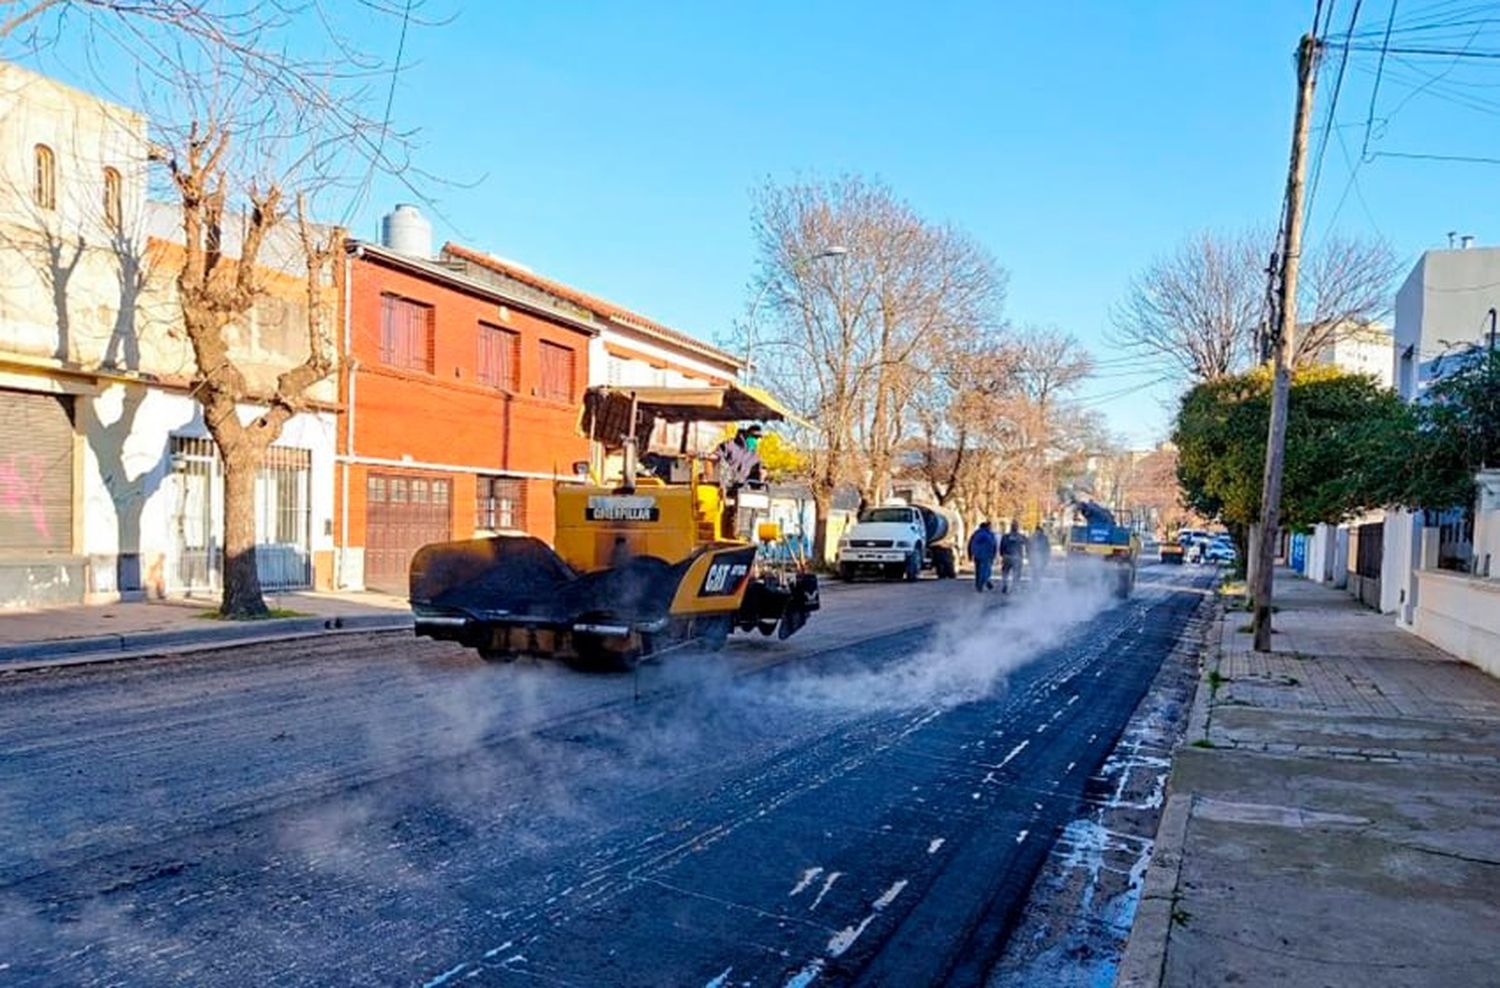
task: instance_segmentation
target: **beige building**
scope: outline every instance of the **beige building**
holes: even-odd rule
[[[195,366],[175,302],[175,260],[182,248],[171,209],[146,203],[149,138],[145,117],[14,65],[0,62],[0,419],[7,427],[0,431],[0,606],[22,606],[217,589],[221,503],[216,454],[190,391]],[[300,414],[284,433],[258,485],[262,572],[272,586],[310,586],[322,552],[331,563],[331,481],[334,422],[330,413]],[[265,382],[306,353],[301,281],[286,275],[299,291],[276,290],[232,336],[236,356],[253,378]],[[318,396],[331,403],[336,393],[330,380]]]

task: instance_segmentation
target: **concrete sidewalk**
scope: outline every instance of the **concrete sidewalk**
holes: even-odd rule
[[[1345,594],[1281,572],[1277,576],[1274,652],[1252,652],[1245,611],[1226,612],[1216,652],[1208,655],[1186,742],[1175,759],[1167,802],[1131,939],[1116,981],[1118,986],[1196,985],[1417,986],[1500,985],[1500,682],[1395,627],[1391,618],[1365,609]]]
[[[0,612],[0,670],[84,663],[292,638],[339,631],[395,630],[412,626],[406,599],[380,593],[296,593],[266,594],[268,607],[296,613],[292,616],[245,622],[219,621],[208,616],[217,608],[217,597],[177,598],[155,601]]]

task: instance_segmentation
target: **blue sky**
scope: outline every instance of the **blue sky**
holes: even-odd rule
[[[989,248],[1011,275],[1007,313],[1014,322],[1055,325],[1073,333],[1106,363],[1085,394],[1123,438],[1140,445],[1165,435],[1175,382],[1145,388],[1153,374],[1133,374],[1104,340],[1110,312],[1133,273],[1195,229],[1272,222],[1282,194],[1293,99],[1293,52],[1311,17],[1311,0],[1005,3],[517,3],[429,0],[428,13],[454,12],[450,24],[411,31],[393,105],[397,125],[421,129],[421,165],[468,186],[431,187],[437,235],[512,258],[711,340],[745,311],[753,259],[748,216],[751,188],[764,181],[857,172],[883,180],[930,218],[957,223]],[[1356,186],[1338,141],[1331,141],[1309,230],[1323,236],[1336,209],[1341,230],[1386,235],[1404,259],[1444,242],[1450,228],[1500,240],[1500,231],[1474,227],[1497,216],[1497,168],[1379,158],[1360,165]],[[1427,92],[1401,105],[1422,79],[1393,61],[1385,70],[1370,150],[1500,155],[1490,117]],[[1360,158],[1376,55],[1351,56],[1336,120],[1351,160]],[[374,236],[381,212],[411,195],[390,178],[378,178],[354,226],[359,235]],[[1362,9],[1360,30],[1383,29],[1389,4],[1373,0]],[[394,56],[395,26],[384,22],[365,42]],[[1406,0],[1413,13],[1444,12],[1445,0]],[[1346,24],[1352,3],[1334,0],[1336,25]],[[1500,85],[1498,65],[1474,82]],[[1326,107],[1335,64],[1320,81]]]

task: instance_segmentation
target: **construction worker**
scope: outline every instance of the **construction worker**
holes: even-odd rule
[[[975,565],[975,588],[979,593],[993,588],[992,574],[994,561],[998,551],[998,543],[989,521],[983,521],[971,536],[967,547],[968,555]]]
[[[1030,561],[1033,582],[1039,585],[1044,577],[1050,559],[1051,549],[1050,541],[1043,527],[1038,524],[1031,538],[1028,548],[1028,556]]]
[[[715,452],[718,461],[717,477],[724,501],[721,523],[724,532],[731,536],[748,534],[753,524],[752,514],[739,508],[736,497],[741,488],[750,485],[760,485],[763,479],[763,465],[757,450],[762,431],[758,425],[737,429],[735,436],[721,443]]]
[[[1012,521],[1008,531],[1000,540],[999,549],[1001,560],[1001,593],[1008,593],[1012,584],[1019,587],[1027,545],[1027,539],[1020,531],[1018,522]]]
[[[747,483],[758,483],[762,480],[763,466],[757,450],[761,434],[761,426],[754,425],[738,429],[735,436],[722,442],[715,451],[718,459],[718,477],[720,486],[730,493]]]

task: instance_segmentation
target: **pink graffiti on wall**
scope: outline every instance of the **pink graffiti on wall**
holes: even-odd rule
[[[8,457],[0,458],[0,512],[23,517],[28,516],[34,532],[44,539],[50,538],[43,498],[43,480],[44,464],[41,458],[34,454],[13,454]]]

